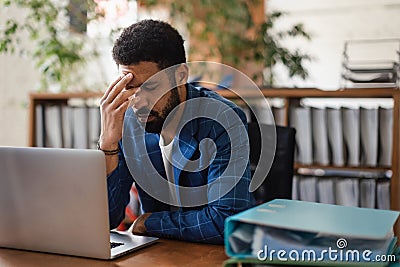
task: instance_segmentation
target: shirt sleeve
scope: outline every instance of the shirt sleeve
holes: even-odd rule
[[[109,215],[110,229],[114,229],[121,223],[125,216],[125,209],[129,202],[130,198],[129,192],[131,188],[133,183],[133,179],[126,164],[123,154],[120,151],[119,156],[119,160],[117,168],[107,177],[108,196],[109,210]]]
[[[208,185],[209,199],[215,199],[213,194],[217,192],[223,188],[225,182],[233,178],[237,183],[228,193],[197,210],[183,210],[182,208],[178,211],[164,211],[152,213],[145,222],[146,229],[149,235],[198,242],[222,244],[224,240],[224,222],[227,217],[251,207],[255,204],[254,198],[249,190],[250,178],[250,173],[248,157],[244,158],[243,157],[231,159],[230,156],[231,150],[239,150],[244,148],[249,143],[243,141],[244,136],[238,134],[233,136],[233,141],[228,137],[226,131],[219,131],[215,141],[217,148],[217,154],[209,167],[207,181]],[[242,176],[226,176],[220,179],[230,160],[236,166],[243,165],[245,170]],[[245,122],[244,114],[241,118]]]

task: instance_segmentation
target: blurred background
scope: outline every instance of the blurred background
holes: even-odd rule
[[[348,58],[344,52],[368,50],[368,55],[396,59],[399,45],[397,41],[400,36],[400,0],[247,0],[202,1],[186,0],[148,0],[144,1],[124,0],[91,0],[87,2],[75,0],[0,0],[0,145],[24,146],[28,144],[29,92],[102,92],[117,74],[117,68],[111,57],[112,44],[121,29],[139,20],[147,18],[166,20],[173,24],[184,37],[189,60],[203,60],[219,62],[235,67],[250,77],[260,86],[295,88],[299,87],[318,88],[325,90],[335,90],[343,87],[343,64]],[[361,43],[360,47],[350,49],[346,44],[359,44],[357,40],[385,40],[394,41],[377,46]],[[240,86],[240,82],[229,76],[221,77],[221,82],[229,81],[231,86]]]

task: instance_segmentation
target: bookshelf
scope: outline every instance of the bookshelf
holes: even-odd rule
[[[371,88],[343,89],[335,91],[326,91],[310,88],[295,89],[291,88],[281,88],[277,89],[261,88],[262,94],[267,98],[278,98],[284,100],[285,125],[289,124],[290,107],[298,104],[301,99],[308,98],[360,98],[365,99],[370,98],[381,99],[385,98],[389,99],[393,99],[393,127],[392,131],[393,135],[392,150],[392,165],[389,167],[351,167],[346,166],[342,167],[332,166],[307,165],[295,164],[295,172],[330,171],[330,172],[341,171],[348,172],[356,174],[359,173],[375,175],[383,175],[391,176],[390,183],[390,208],[393,210],[400,210],[400,113],[400,90],[393,88]],[[86,92],[84,93],[62,93],[58,94],[46,93],[34,93],[30,94],[29,116],[29,146],[36,146],[36,106],[40,104],[67,104],[70,99],[82,99],[84,100],[102,97],[102,92]],[[238,95],[228,90],[216,90],[219,94],[228,99],[241,101]],[[396,226],[396,232],[399,237],[400,231],[399,222]],[[250,94],[245,97],[253,97]]]
[[[96,99],[100,98],[103,94],[102,92],[79,92],[75,93],[31,93],[29,96],[29,114],[28,137],[28,145],[33,147],[38,146],[37,141],[37,111],[36,107],[40,105],[68,105],[70,100],[76,99],[82,101],[86,101],[90,99]]]

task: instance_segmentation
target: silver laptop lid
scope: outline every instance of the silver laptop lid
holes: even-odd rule
[[[102,152],[94,150],[42,148],[28,148],[0,147],[0,247],[4,247],[98,258],[110,258],[109,227],[105,159]]]

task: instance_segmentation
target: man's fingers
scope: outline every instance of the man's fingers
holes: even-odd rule
[[[118,79],[116,79],[111,83],[110,84],[108,88],[100,100],[102,102],[106,99],[113,88],[124,76],[125,75],[121,75],[116,78]]]
[[[119,112],[123,112],[123,113],[128,109],[130,101],[128,100],[130,99],[126,99],[125,101],[118,106],[117,111]]]
[[[112,86],[110,86],[108,95],[102,100],[110,103],[114,101],[114,100],[126,86],[131,80],[133,77],[134,76],[130,73],[127,74],[120,79],[115,81],[117,82],[111,87]]]
[[[114,99],[113,103],[113,107],[114,105],[116,109],[117,108],[123,104],[127,103],[128,104],[130,103],[130,99],[132,95],[134,95],[135,90],[124,90]]]
[[[120,93],[123,90],[133,77],[131,73],[129,73],[126,75],[114,85],[113,89],[110,91],[109,95],[106,100],[107,102],[111,103]]]

